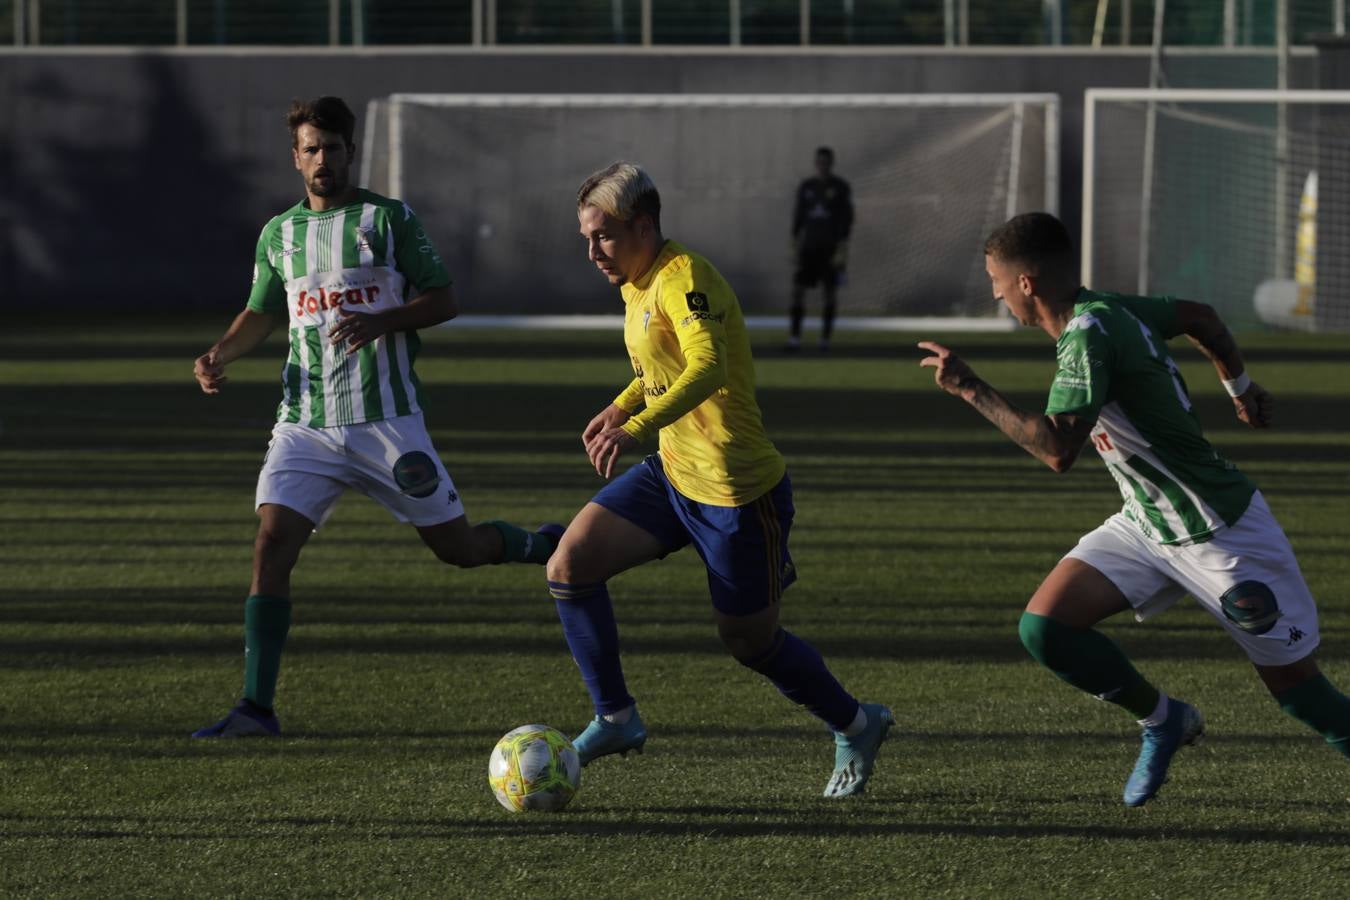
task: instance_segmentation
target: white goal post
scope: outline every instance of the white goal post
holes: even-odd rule
[[[1084,283],[1105,290],[1182,296],[1214,304],[1238,327],[1269,326],[1320,331],[1350,329],[1350,259],[1343,250],[1350,238],[1350,91],[1096,88],[1085,91],[1081,272]]]
[[[833,147],[836,174],[850,182],[856,211],[845,284],[840,290],[840,327],[903,327],[904,321],[949,323],[951,327],[1006,328],[1013,324],[992,299],[983,269],[982,241],[992,229],[1018,211],[1058,210],[1059,100],[1052,94],[396,94],[371,102],[367,111],[360,178],[371,189],[408,200],[446,257],[469,314],[504,316],[618,314],[614,298],[587,263],[575,223],[575,190],[585,175],[623,157],[649,169],[663,197],[662,231],[708,257],[730,281],[751,321],[781,322],[786,315],[793,265],[789,237],[796,186],[810,173],[816,146]]]

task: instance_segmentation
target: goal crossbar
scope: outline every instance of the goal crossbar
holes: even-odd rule
[[[716,94],[700,93],[678,94],[486,94],[405,92],[388,95],[391,143],[389,147],[390,183],[396,195],[401,195],[403,184],[402,148],[398,144],[401,134],[401,108],[403,104],[439,107],[520,108],[658,108],[662,107],[729,108],[893,108],[1042,106],[1046,112],[1044,124],[1045,168],[1044,209],[1058,213],[1059,172],[1060,97],[1055,93],[921,93],[781,94]],[[368,178],[372,146],[367,145],[362,160],[363,183]]]
[[[480,198],[477,186],[457,190],[476,199],[462,203],[429,203],[426,172],[429,156],[451,145],[484,161],[477,168],[497,175],[513,152],[514,165],[532,167],[529,153],[549,152],[549,129],[570,122],[609,122],[621,147],[672,145],[665,122],[682,120],[739,124],[783,112],[783,122],[829,122],[835,111],[863,124],[857,134],[873,141],[863,179],[873,211],[853,248],[869,248],[876,260],[878,188],[893,189],[905,173],[892,160],[936,166],[938,174],[904,189],[885,214],[922,217],[951,210],[961,223],[977,222],[978,239],[948,240],[942,248],[969,247],[978,258],[978,242],[992,225],[1028,208],[1059,212],[1060,97],[1047,92],[801,94],[797,93],[620,93],[524,94],[400,92],[371,100],[363,142],[361,183],[378,184],[380,192],[442,210],[470,210],[481,219],[477,225],[464,225],[465,213],[449,212],[454,223],[432,223],[461,244],[457,258],[469,260],[463,282],[470,291],[481,281],[507,293],[520,288],[512,278],[495,278],[504,258],[493,236],[513,234],[522,221],[533,223],[539,214],[537,196],[510,199],[499,193]],[[879,330],[931,326],[926,313],[939,303],[929,298],[952,296],[948,325],[1003,329],[1012,324],[1005,314],[981,315],[964,261],[947,268],[956,252],[927,246],[942,238],[933,228],[906,230],[907,218],[885,232],[891,242],[908,239],[904,252],[922,256],[922,265],[895,276],[896,258],[887,254],[861,277],[884,281],[886,293],[872,292],[873,283],[850,279],[856,291],[868,287],[863,312],[897,312],[901,315],[854,316],[858,327]],[[735,205],[735,214],[765,220],[764,157],[750,154],[719,176],[680,174],[714,200]],[[734,230],[725,252],[747,284],[762,285],[777,275],[762,249],[747,255],[742,243],[753,239],[753,228]],[[440,120],[462,123],[431,146],[425,137]],[[974,157],[983,164],[953,186],[951,173]],[[551,318],[507,316],[500,324],[552,325]],[[746,310],[764,311],[767,288],[758,287]],[[555,295],[583,310],[570,283]],[[521,135],[521,140],[493,145],[491,135]],[[734,191],[743,182],[754,186],[744,197]],[[913,273],[912,288],[894,289]],[[936,122],[942,127],[912,127],[913,122]],[[436,196],[452,196],[454,190],[438,187]],[[980,199],[983,182],[988,182],[988,199]],[[780,142],[764,152],[778,154]],[[889,129],[895,136],[876,142]],[[784,168],[776,156],[774,173]]]
[[[520,107],[551,106],[617,107],[701,106],[706,107],[918,107],[941,106],[1005,106],[1020,102],[1058,108],[1059,95],[1054,93],[944,93],[906,94],[879,93],[823,94],[714,94],[700,93],[678,94],[647,93],[641,94],[474,94],[395,93],[388,96],[388,102],[440,106]]]

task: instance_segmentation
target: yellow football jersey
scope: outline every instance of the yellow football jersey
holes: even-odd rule
[[[673,241],[667,241],[650,270],[620,287],[625,304],[624,338],[637,377],[613,402],[630,413],[641,409],[622,428],[641,441],[659,430],[659,453],[666,476],[680,493],[696,501],[719,506],[738,506],[751,502],[774,487],[785,474],[785,462],[765,432],[755,395],[753,362],[740,304],[730,286],[708,261]]]

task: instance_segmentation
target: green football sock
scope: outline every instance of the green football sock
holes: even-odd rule
[[[555,546],[554,539],[536,532],[531,532],[510,523],[499,520],[491,520],[483,524],[492,525],[501,534],[503,543],[503,558],[500,562],[525,562],[543,564],[547,562]]]
[[[292,603],[287,598],[253,595],[247,599],[245,609],[245,640],[246,644],[244,697],[259,706],[269,710],[273,707],[281,656],[290,624]]]
[[[1154,712],[1159,700],[1159,691],[1140,675],[1120,648],[1110,639],[1095,629],[1074,628],[1048,617],[1024,612],[1019,623],[1019,631],[1023,644],[1031,655],[1061,679],[1077,688],[1128,710],[1137,719],[1145,719]]]
[[[1314,677],[1280,693],[1275,698],[1283,711],[1307,725],[1324,736],[1327,743],[1350,758],[1350,698],[1338,691],[1323,674]]]

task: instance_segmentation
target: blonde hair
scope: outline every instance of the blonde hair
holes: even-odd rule
[[[660,198],[654,182],[641,167],[626,161],[618,161],[590,175],[582,184],[577,193],[577,209],[593,205],[607,215],[625,222],[631,221],[636,215],[648,215],[659,232],[660,226]]]

